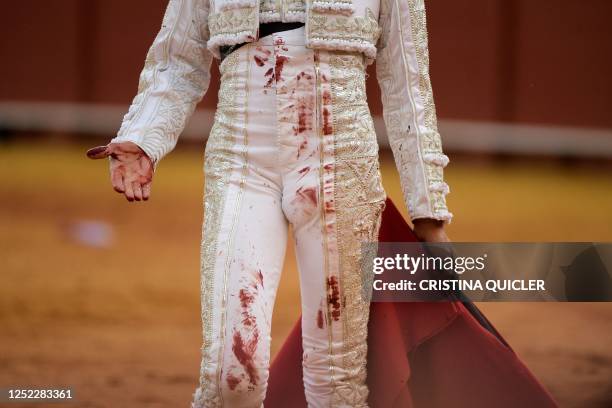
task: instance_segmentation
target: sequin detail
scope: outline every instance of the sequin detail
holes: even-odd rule
[[[239,90],[237,81],[231,79],[236,74],[239,66],[238,53],[232,53],[220,64],[220,71],[222,78],[217,109],[215,115],[215,120],[210,133],[205,152],[205,180],[204,219],[201,250],[201,315],[203,331],[202,360],[200,376],[199,402],[193,408],[200,408],[205,403],[209,406],[221,406],[220,394],[218,390],[218,376],[217,369],[212,370],[210,363],[217,361],[217,352],[213,349],[215,344],[219,347],[219,342],[213,329],[214,297],[217,288],[214,281],[214,272],[218,243],[216,239],[219,235],[225,204],[225,198],[232,166],[232,140],[231,126],[237,119],[238,105],[237,98]]]
[[[312,10],[310,13],[306,28],[307,32],[307,45],[317,48],[346,51],[357,51],[362,52],[369,58],[374,59],[376,56],[376,44],[381,32],[377,19],[371,9],[366,7],[365,12],[363,16],[353,15],[349,16],[333,14],[328,12],[323,12]]]
[[[335,163],[334,198],[336,213],[336,227],[341,294],[341,316],[343,337],[342,366],[347,373],[346,378],[336,378],[334,392],[334,406],[367,407],[366,363],[367,351],[367,328],[369,315],[370,287],[365,288],[369,279],[363,277],[361,271],[362,261],[362,242],[372,242],[377,240],[381,217],[385,204],[386,194],[383,188],[379,166],[378,147],[373,122],[367,102],[365,83],[365,58],[362,54],[337,52],[330,55],[331,95],[333,110],[334,154]]]

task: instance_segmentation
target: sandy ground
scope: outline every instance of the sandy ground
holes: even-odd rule
[[[0,145],[0,387],[72,387],[78,403],[65,406],[94,407],[186,407],[197,384],[201,338],[199,308],[199,244],[202,216],[202,154],[194,149],[178,149],[159,166],[151,201],[145,204],[129,204],[110,190],[106,163],[86,161],[83,146],[37,144]],[[456,217],[448,232],[454,241],[612,241],[612,180],[610,168],[581,168],[539,163],[493,163],[456,160],[447,168],[447,177],[452,189],[448,202]],[[564,407],[612,407],[612,304],[507,303],[479,305],[529,366]],[[277,350],[300,312],[297,274],[290,242],[273,321],[273,353]],[[384,182],[390,196],[401,203],[398,179],[389,154],[382,155]],[[96,240],[87,243],[83,240],[93,236]]]

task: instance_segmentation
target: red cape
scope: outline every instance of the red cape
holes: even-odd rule
[[[554,399],[523,363],[503,338],[472,302],[448,302],[371,302],[368,332],[368,351],[367,380],[370,392],[368,403],[371,408],[420,407],[434,408],[451,406],[456,408],[505,407],[557,407]],[[271,365],[267,394],[264,404],[266,408],[307,407],[302,380],[302,354],[301,319],[300,317]],[[405,242],[418,240],[391,200],[387,199],[379,236],[380,242]]]

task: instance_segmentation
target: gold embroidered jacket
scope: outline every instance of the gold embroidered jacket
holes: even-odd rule
[[[431,218],[450,222],[452,214],[448,211],[445,198],[450,189],[443,179],[443,170],[449,160],[442,150],[428,68],[429,58],[424,0],[170,0],[160,30],[148,52],[140,77],[138,91],[113,142],[131,141],[140,146],[156,164],[175,147],[178,137],[198,103],[209,89],[211,60],[219,57],[219,46],[258,40],[258,23],[276,21],[300,21],[305,23],[307,47],[358,51],[364,54],[368,65],[376,60],[376,75],[381,91],[384,123],[397,168],[405,201],[412,219]]]

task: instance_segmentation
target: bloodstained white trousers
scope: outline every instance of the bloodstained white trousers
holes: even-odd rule
[[[201,278],[203,339],[200,383],[194,394],[192,407],[261,407],[265,397],[270,359],[271,318],[284,258],[289,222],[294,234],[301,287],[304,385],[309,407],[367,407],[366,363],[370,276],[362,273],[362,241],[376,241],[386,194],[381,183],[376,136],[365,93],[365,60],[361,53],[309,49],[304,46],[304,26],[293,30],[274,33],[239,48],[220,63],[221,81],[217,109],[205,153],[205,209],[202,246],[202,273]]]

